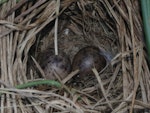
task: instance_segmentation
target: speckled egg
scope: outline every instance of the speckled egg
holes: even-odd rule
[[[93,68],[95,67],[99,72],[107,65],[107,61],[105,57],[100,50],[100,49],[94,46],[87,46],[89,47],[85,47],[80,50],[75,56],[73,60],[72,66],[73,70],[79,69],[79,74],[80,76],[89,75],[93,74],[92,69]]]
[[[54,80],[58,77],[55,76],[56,73],[59,77],[59,78],[63,79],[70,73],[71,69],[71,63],[69,57],[63,52],[59,52],[59,55],[55,55],[54,52],[54,50],[53,49],[49,49],[47,50],[42,53],[41,53],[40,57],[41,57],[40,59],[40,63],[41,67],[43,70],[45,74],[46,78],[47,79]]]

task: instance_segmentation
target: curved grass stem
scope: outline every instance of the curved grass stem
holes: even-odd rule
[[[56,13],[57,16],[55,20],[55,28],[54,41],[55,55],[58,55],[58,18],[60,5],[60,0],[57,0]]]

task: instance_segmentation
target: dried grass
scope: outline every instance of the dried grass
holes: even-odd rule
[[[1,96],[0,112],[3,113],[7,112],[10,113],[21,113],[25,112],[30,113],[42,113],[40,112],[49,113],[58,112],[67,113],[129,113],[144,113],[149,112],[150,106],[149,107],[150,99],[150,89],[149,87],[150,75],[145,49],[142,21],[140,11],[139,1],[135,0],[99,0],[95,1],[91,0],[64,0],[60,2],[60,8],[58,16],[55,10],[58,8],[56,1],[52,0],[33,0],[35,1],[22,0],[16,3],[16,0],[10,0],[0,6],[0,61],[1,65],[0,67],[1,87],[0,89],[3,94]],[[58,17],[58,44],[59,50],[68,53],[71,60],[78,50],[88,45],[95,45],[102,49],[111,60],[111,71],[110,66],[98,76],[97,70],[93,69],[95,74],[94,79],[82,84],[86,87],[78,87],[68,86],[72,84],[67,83],[78,71],[73,72],[61,81],[64,87],[63,89],[49,88],[45,91],[41,91],[37,88],[30,88],[22,90],[14,88],[16,85],[25,83],[34,80],[38,77],[32,68],[30,56],[35,57],[47,47],[53,47],[55,29],[54,22],[57,17]]]

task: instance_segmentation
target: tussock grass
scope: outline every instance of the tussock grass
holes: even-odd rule
[[[95,1],[91,0],[66,0],[60,1],[60,8],[58,5],[56,0],[32,0],[34,1],[22,0],[16,3],[16,0],[10,0],[0,5],[0,67],[1,87],[0,89],[2,93],[0,102],[1,100],[0,112],[3,113],[7,112],[10,113],[19,113],[28,112],[39,113],[43,112],[48,113],[60,112],[75,113],[122,113],[126,112],[135,113],[144,113],[150,108],[149,104],[150,100],[149,95],[150,89],[149,87],[150,75],[145,47],[143,32],[143,26],[140,12],[141,12],[139,1],[129,0],[99,0]],[[41,88],[33,87],[29,87],[25,89],[16,89],[15,86],[39,79],[39,76],[32,67],[32,61],[31,56],[35,58],[44,50],[49,46],[54,48],[54,35],[58,31],[58,47],[60,51],[65,51],[70,56],[71,60],[78,50],[88,45],[93,45],[98,47],[111,59],[111,65],[103,72],[98,75],[97,71],[93,69],[94,75],[92,79],[86,78],[86,82],[79,80],[75,81],[75,83],[81,82],[83,86],[73,86],[67,82],[76,74],[78,70],[73,72],[63,79],[59,81],[63,87],[60,89],[55,87],[39,86]],[[56,29],[55,20],[58,19],[58,29]],[[59,7],[59,12],[55,10]]]

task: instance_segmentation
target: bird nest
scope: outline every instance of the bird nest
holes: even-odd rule
[[[1,113],[9,112],[7,113],[21,113],[25,112],[30,113],[39,113],[43,112],[48,113],[95,113],[142,113],[149,112],[150,106],[149,88],[150,74],[146,55],[146,51],[144,41],[142,21],[140,11],[141,11],[139,1],[135,0],[61,0],[63,1],[57,0],[21,0],[17,1],[13,0],[9,0],[0,3],[0,59],[1,66],[0,67],[0,78],[1,87],[0,100],[1,102],[0,107]],[[109,59],[109,63],[102,72],[98,72],[94,67],[92,70],[92,76],[86,75],[78,77],[74,79],[77,75],[78,70],[72,70],[65,78],[61,79],[59,77],[54,81],[45,81],[42,79],[46,79],[38,61],[39,55],[41,61],[45,61],[43,52],[49,48],[56,49],[56,45],[54,43],[54,39],[57,37],[58,43],[58,52],[64,51],[69,57],[72,63],[75,55],[79,50],[87,46],[95,46],[104,52],[106,57]]]

